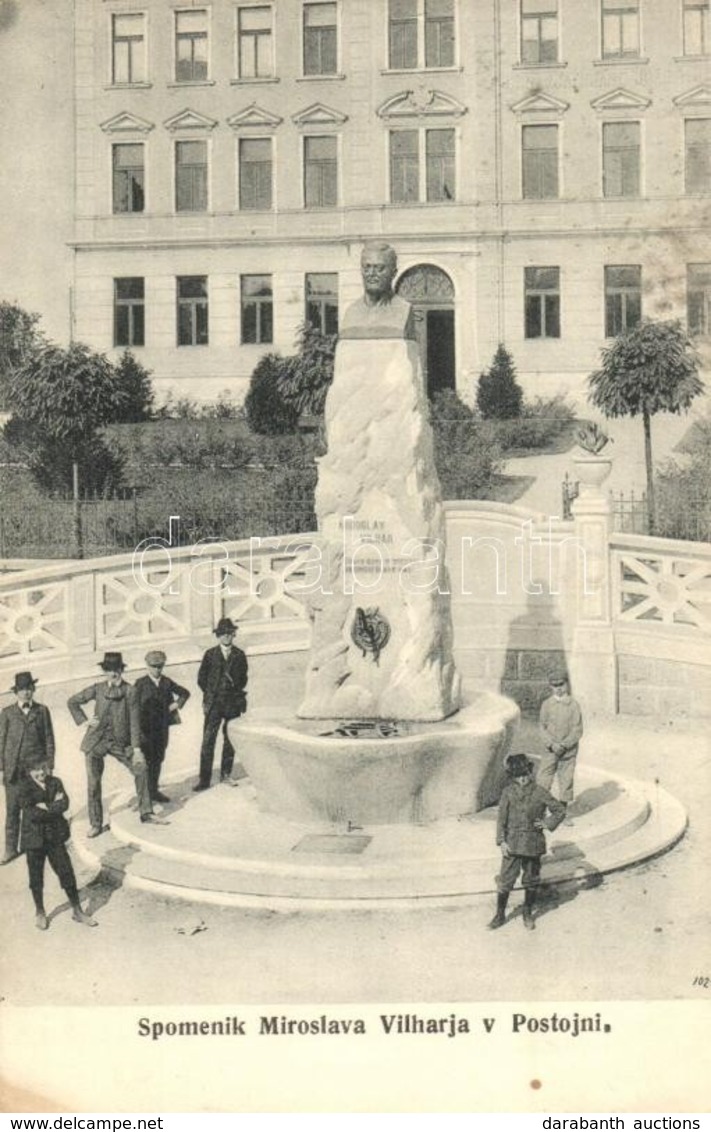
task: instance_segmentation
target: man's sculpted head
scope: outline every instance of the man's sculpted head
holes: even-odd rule
[[[376,303],[388,301],[392,296],[392,283],[397,271],[397,257],[394,248],[385,242],[373,242],[365,244],[361,256],[361,266],[366,302]]]

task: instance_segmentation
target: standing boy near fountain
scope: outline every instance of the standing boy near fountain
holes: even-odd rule
[[[525,892],[523,918],[524,926],[532,931],[535,927],[533,913],[536,891],[540,879],[541,859],[546,850],[544,828],[553,831],[565,817],[566,807],[533,780],[533,762],[523,754],[515,754],[506,760],[507,771],[512,781],[504,787],[499,804],[497,827],[497,843],[502,849],[501,871],[496,879],[498,892],[496,912],[488,927],[495,930],[505,924],[505,912],[509,896],[521,872]]]
[[[560,801],[568,805],[574,800],[574,777],[579,741],[583,733],[582,713],[579,704],[569,693],[567,676],[562,672],[553,672],[549,679],[552,694],[542,703],[539,720],[546,752],[541,759],[537,775],[537,783],[546,790],[550,790],[554,778],[557,774]]]

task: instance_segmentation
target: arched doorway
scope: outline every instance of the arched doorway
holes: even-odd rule
[[[442,269],[430,264],[422,264],[409,269],[403,273],[396,286],[397,293],[414,305],[415,324],[428,396],[433,397],[438,391],[456,388],[454,289],[451,279]]]

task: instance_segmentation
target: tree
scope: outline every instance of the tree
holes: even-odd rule
[[[286,401],[281,385],[281,378],[290,361],[276,352],[262,355],[251,376],[249,389],[244,404],[245,412],[250,428],[256,433],[274,435],[292,432],[296,429],[298,418],[298,410]]]
[[[520,416],[523,402],[523,392],[516,379],[516,372],[512,357],[503,344],[499,344],[490,368],[482,373],[478,382],[476,399],[477,407],[485,419],[510,419]]]
[[[36,327],[41,317],[37,314],[28,312],[16,304],[0,300],[0,407],[7,405],[7,388],[12,374],[42,347],[44,340],[42,334]]]
[[[140,364],[130,350],[124,350],[115,369],[116,379],[123,401],[123,406],[117,419],[122,423],[135,423],[151,419],[155,411],[154,392],[150,372]]]
[[[66,467],[71,469],[76,492],[79,465],[84,465],[84,486],[99,489],[95,475],[102,463],[100,456],[106,446],[97,432],[103,426],[121,419],[125,398],[113,367],[106,357],[81,344],[73,344],[67,349],[54,345],[45,345],[12,374],[8,388],[8,399],[13,416],[5,435],[21,439],[24,448],[31,452],[30,465],[40,482],[47,482],[47,476],[55,467],[60,470],[62,461],[57,462],[58,453],[62,454]],[[106,465],[115,471],[115,459],[108,459]]]
[[[335,350],[338,335],[326,335],[309,323],[303,323],[299,330],[297,354],[288,358],[280,382],[285,398],[301,414],[318,416],[323,413],[327,393],[333,379]]]
[[[602,350],[602,366],[589,377],[589,401],[608,417],[642,416],[644,433],[649,533],[655,533],[656,517],[651,431],[651,417],[658,412],[679,413],[688,409],[693,399],[703,391],[704,386],[699,376],[699,359],[692,341],[678,320],[653,321],[645,320],[629,331],[619,336],[612,345]]]

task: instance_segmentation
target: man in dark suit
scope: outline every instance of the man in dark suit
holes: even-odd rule
[[[109,827],[103,825],[102,781],[105,756],[110,755],[127,768],[134,777],[141,823],[169,824],[164,820],[153,814],[149,793],[146,763],[140,744],[140,723],[135,689],[122,678],[125,666],[120,652],[106,652],[100,666],[108,676],[105,681],[93,684],[70,697],[67,705],[76,724],[80,725],[89,721],[82,705],[94,701],[94,715],[81,742],[81,749],[85,754],[88,789],[88,808],[90,827],[87,837],[97,837]]]
[[[136,680],[134,687],[138,705],[140,728],[140,745],[146,760],[149,794],[152,802],[167,802],[171,800],[159,790],[159,777],[169,738],[169,729],[172,724],[180,722],[179,711],[190,697],[190,692],[162,673],[167,659],[163,650],[151,650],[146,655],[147,674]]]
[[[50,713],[46,707],[34,701],[34,690],[37,682],[29,671],[16,673],[12,690],[16,697],[16,703],[5,707],[0,714],[0,759],[6,796],[5,852],[0,864],[7,864],[18,856],[20,829],[20,787],[25,771],[46,760],[51,768],[54,763],[55,743]]]
[[[203,693],[204,728],[200,759],[199,781],[193,788],[196,792],[210,787],[216,741],[221,726],[223,731],[223,742],[220,777],[221,781],[229,780],[235,762],[235,751],[227,733],[227,722],[242,715],[246,709],[246,688],[248,676],[248,667],[245,653],[233,644],[237,628],[229,618],[221,618],[214,631],[219,643],[205,652],[198,673],[198,684]]]
[[[29,876],[29,885],[34,899],[37,929],[46,930],[49,925],[44,906],[44,877],[45,861],[48,860],[69,900],[75,921],[90,927],[96,926],[96,921],[81,909],[74,870],[65,844],[70,835],[69,825],[64,815],[70,803],[61,780],[51,775],[49,763],[43,762],[29,770],[19,787],[22,812],[21,850],[26,854]]]

